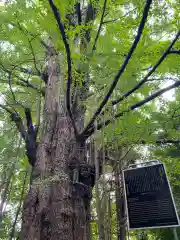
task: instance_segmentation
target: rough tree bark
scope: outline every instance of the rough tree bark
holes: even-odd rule
[[[81,190],[78,191],[72,183],[71,172],[68,166],[74,158],[83,160],[85,153],[84,143],[76,140],[72,124],[66,109],[65,96],[63,89],[64,83],[64,77],[63,70],[59,65],[58,55],[52,46],[49,55],[49,59],[47,64],[48,68],[48,74],[49,78],[46,90],[44,110],[44,115],[43,130],[40,143],[38,145],[36,157],[37,157],[35,165],[33,168],[32,177],[32,182],[26,199],[24,203],[23,211],[21,236],[20,239],[27,240],[41,240],[39,239],[60,240],[87,240],[87,222],[85,205]],[[78,130],[82,130],[84,122],[82,115],[76,122]]]

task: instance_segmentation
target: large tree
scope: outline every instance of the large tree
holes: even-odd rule
[[[122,137],[122,133],[130,135],[132,128],[128,129],[128,122],[133,118],[137,127],[131,135],[137,135],[134,141],[145,144],[145,140],[140,138],[142,132],[149,131],[145,127],[152,112],[147,113],[147,109],[152,110],[153,100],[164,93],[180,85],[178,65],[179,61],[180,45],[178,41],[180,34],[178,27],[178,3],[169,1],[126,1],[101,0],[91,1],[30,1],[19,0],[15,1],[8,1],[1,6],[1,47],[0,70],[2,86],[2,100],[0,106],[15,124],[20,135],[24,142],[27,157],[32,169],[29,191],[23,205],[21,239],[57,239],[66,240],[75,239],[84,240],[88,238],[88,215],[92,189],[101,172],[101,161],[97,162],[89,161],[87,152],[90,138],[100,130],[110,132],[112,124],[117,118],[117,123],[122,120],[123,130],[115,125],[115,131]],[[169,80],[173,80],[167,87],[161,87],[161,83]],[[164,142],[172,142],[177,140],[163,138]],[[111,139],[111,134],[109,133],[107,137]],[[140,114],[145,117],[140,119]]]

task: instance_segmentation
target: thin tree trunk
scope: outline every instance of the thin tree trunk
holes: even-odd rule
[[[108,197],[108,222],[107,220],[108,224],[108,240],[111,240],[111,233],[112,235],[111,230],[111,226],[112,228],[111,223],[112,214],[111,205],[111,200],[110,193],[111,193],[109,190]]]
[[[99,182],[98,180],[100,171],[99,166],[99,162],[96,146],[95,147],[95,152],[94,150],[95,156],[96,173],[96,181],[97,179],[95,187],[96,201],[96,209],[97,215],[98,221],[97,219],[98,228],[99,240],[103,240],[105,239],[104,234],[104,225],[103,221],[104,219],[102,214],[101,203],[100,195]]]
[[[99,240],[103,240],[105,239],[104,232],[104,225],[103,221],[104,219],[102,214],[101,203],[100,196],[99,183],[97,182],[95,186],[96,198],[96,209],[98,221],[97,220],[98,228]]]
[[[105,192],[105,194],[103,194],[102,205],[102,209],[104,220],[103,218],[104,222],[103,220],[104,224],[104,238],[105,236],[104,240],[110,240],[109,235],[109,227],[110,227],[108,223],[108,189],[103,186],[103,192]],[[103,185],[105,185],[105,183],[103,180]]]
[[[116,207],[117,221],[118,239],[119,240],[125,240],[126,236],[125,221],[125,215],[124,202],[123,191],[122,184],[122,180],[120,180],[121,172],[119,164],[118,164],[115,170],[115,187],[116,203]]]
[[[75,158],[79,160],[84,158],[85,151],[83,143],[76,141],[73,128],[69,117],[66,110],[65,98],[63,89],[64,83],[64,77],[61,69],[59,68],[58,58],[53,46],[49,54],[48,71],[49,78],[46,91],[44,111],[44,122],[43,131],[40,142],[37,149],[37,159],[33,170],[32,181],[27,197],[24,203],[23,211],[21,236],[20,239],[27,240],[68,240],[87,240],[87,232],[86,211],[81,191],[77,191],[72,183],[71,172],[68,167]],[[79,122],[77,122],[79,128],[81,127],[83,117]]]
[[[127,232],[126,234],[125,222],[126,214],[125,210],[124,193],[123,185],[122,172],[123,167],[128,166],[128,164],[133,163],[137,157],[137,155],[133,154],[133,159],[129,158],[128,153],[130,152],[131,148],[129,149],[125,149],[121,148],[120,155],[116,161],[117,162],[115,166],[115,186],[116,204],[116,208],[117,222],[118,240],[125,240]],[[126,150],[126,152],[124,155],[124,150]]]

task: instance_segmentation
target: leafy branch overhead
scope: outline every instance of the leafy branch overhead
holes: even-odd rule
[[[151,101],[157,97],[161,95],[167,91],[168,91],[179,86],[180,86],[180,81],[178,81],[176,82],[170,86],[162,89],[156,92],[145,99],[131,106],[126,110],[122,112],[115,114],[113,119],[106,120],[101,123],[98,124],[95,130],[95,127],[91,128],[88,133],[88,136],[92,135],[96,129],[99,130],[103,128],[105,126],[106,126],[114,121],[114,118],[115,119],[123,116],[124,114],[134,110],[142,106],[150,101]]]
[[[82,135],[86,135],[86,133],[92,125],[102,110],[105,105],[108,101],[114,90],[117,84],[119,79],[125,70],[125,69],[135,50],[142,34],[144,28],[148,15],[149,9],[150,11],[150,6],[152,2],[151,0],[148,0],[144,9],[142,18],[137,32],[137,36],[136,36],[134,41],[130,49],[128,54],[125,59],[125,60],[116,76],[115,77],[107,94],[104,98],[100,105],[96,111],[94,115],[83,132]]]

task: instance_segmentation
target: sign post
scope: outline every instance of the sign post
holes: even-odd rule
[[[179,226],[179,218],[176,209],[174,200],[171,189],[164,166],[163,164],[159,163],[152,164],[146,164],[149,166],[144,166],[133,168],[129,168],[123,171],[124,185],[125,198],[127,214],[128,222],[128,229],[130,230],[148,228],[154,228],[175,227]]]

